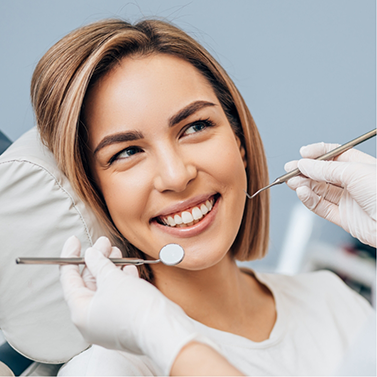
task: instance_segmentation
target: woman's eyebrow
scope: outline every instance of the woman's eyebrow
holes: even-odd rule
[[[93,155],[95,155],[100,150],[105,147],[114,143],[118,143],[122,142],[140,140],[138,139],[143,139],[144,137],[142,133],[138,131],[127,131],[129,132],[124,132],[118,133],[111,135],[105,136],[94,150]]]
[[[214,103],[202,100],[198,100],[191,103],[182,109],[176,114],[172,116],[169,120],[169,127],[173,127],[176,124],[180,122],[191,115],[203,108],[211,106],[217,106]]]
[[[123,132],[111,135],[105,136],[94,150],[93,155],[94,155],[100,151],[103,148],[114,143],[118,143],[122,142],[139,140],[144,138],[143,134],[138,131],[129,131],[127,132]],[[180,110],[174,115],[169,119],[169,127],[173,127],[175,125],[188,117],[201,109],[206,107],[217,106],[214,103],[202,100],[198,100],[191,103]]]

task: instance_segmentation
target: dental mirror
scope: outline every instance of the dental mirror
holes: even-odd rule
[[[131,265],[154,264],[161,262],[168,266],[174,266],[178,264],[183,260],[185,255],[184,250],[180,245],[176,244],[167,244],[160,250],[159,255],[159,259],[155,260],[148,260],[133,258],[108,258],[116,265]],[[60,265],[73,264],[77,265],[81,264],[85,264],[85,259],[76,257],[70,258],[50,258],[27,257],[23,258],[16,258],[16,264],[50,264],[48,265],[56,264]]]
[[[184,256],[185,255],[184,250],[180,245],[176,244],[166,244],[160,251],[159,255],[160,261],[164,264],[168,266],[174,266],[178,264],[183,260]]]

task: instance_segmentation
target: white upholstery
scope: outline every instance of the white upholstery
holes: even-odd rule
[[[34,360],[46,363],[63,363],[83,350],[88,346],[70,320],[68,309],[64,300],[59,281],[59,267],[55,265],[17,265],[14,260],[18,257],[47,256],[58,257],[65,241],[70,235],[76,235],[81,241],[83,250],[92,245],[95,240],[104,233],[93,214],[76,195],[67,179],[57,167],[53,156],[40,141],[38,131],[34,127],[14,143],[0,158],[0,326],[8,342],[20,353]]]

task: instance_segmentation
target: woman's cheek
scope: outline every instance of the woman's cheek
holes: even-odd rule
[[[217,143],[212,146],[212,148],[208,148],[203,155],[203,159],[205,158],[208,160],[207,165],[207,171],[223,185],[225,190],[233,189],[242,191],[246,186],[247,179],[244,165],[240,151],[233,135],[229,135],[231,136],[222,140],[222,143]]]
[[[142,176],[137,180],[137,174],[127,174],[123,172],[111,177],[104,182],[102,186],[102,191],[108,210],[115,225],[123,235],[129,227],[128,224],[134,222],[136,218],[140,218],[143,212],[143,203],[145,203],[145,190],[143,190]]]

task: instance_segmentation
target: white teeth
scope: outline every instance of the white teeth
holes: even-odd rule
[[[204,204],[202,204],[200,208],[201,211],[204,216],[206,213],[208,213],[208,209],[206,205]]]
[[[211,198],[204,203],[191,209],[191,212],[187,211],[182,212],[180,215],[177,214],[173,216],[169,216],[164,218],[160,218],[161,222],[166,225],[172,227],[183,227],[190,226],[197,223],[201,219],[209,212],[210,212],[213,207],[214,202],[214,198]]]
[[[192,216],[194,220],[198,220],[202,218],[203,216],[202,212],[201,211],[198,207],[194,207],[192,210]]]
[[[176,223],[172,217],[170,215],[167,219],[168,223],[168,225],[173,226],[177,225],[176,224]]]
[[[182,215],[181,213],[183,223],[188,224],[192,222],[193,221],[193,217],[190,212],[184,211],[183,213],[182,211]]]
[[[179,215],[175,215],[174,218],[174,220],[175,224],[179,225],[183,223],[183,222],[180,216]]]
[[[211,208],[212,210],[212,204],[208,199],[205,204],[210,212]]]

